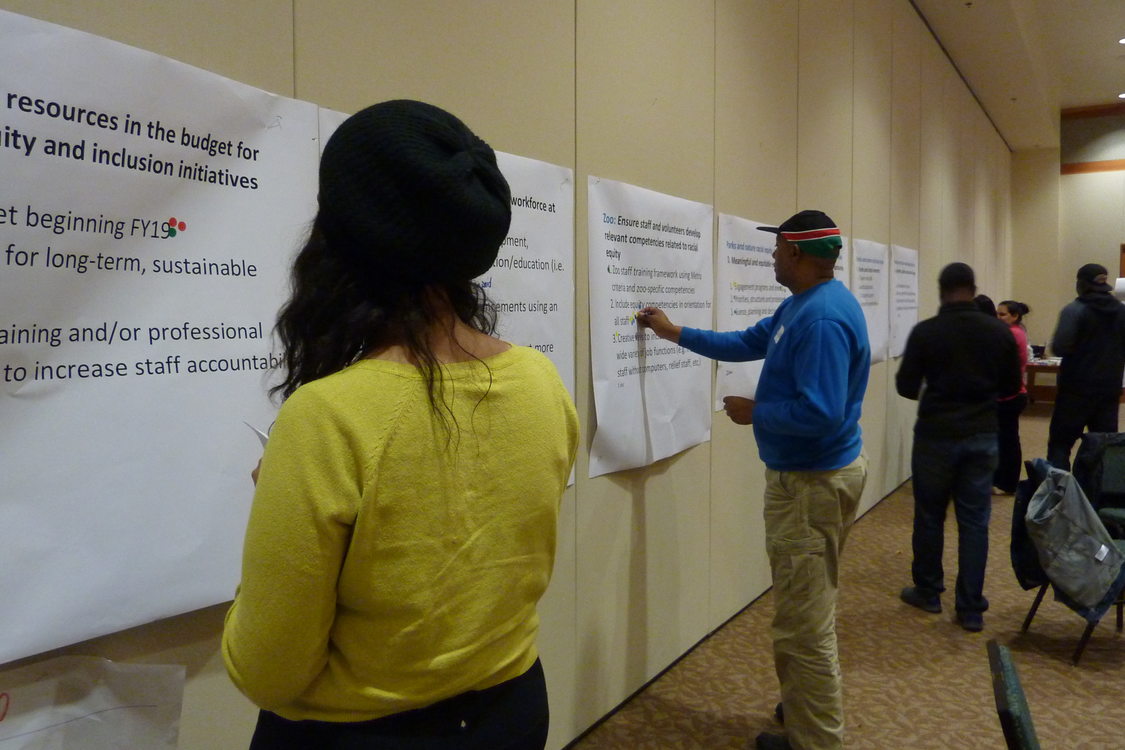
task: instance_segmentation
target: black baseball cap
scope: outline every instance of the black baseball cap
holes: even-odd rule
[[[833,220],[824,212],[816,210],[803,210],[792,216],[778,227],[758,226],[759,230],[777,234],[789,241],[795,243],[802,252],[830,259],[838,257],[842,244],[842,238],[839,229]]]

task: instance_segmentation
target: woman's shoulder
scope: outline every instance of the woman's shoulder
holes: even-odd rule
[[[403,385],[420,377],[415,367],[402,363],[380,360],[362,359],[336,372],[301,385],[286,400],[281,409],[287,411],[330,411],[336,408],[344,408],[358,396],[368,391],[375,391],[385,396],[396,389],[399,383]]]

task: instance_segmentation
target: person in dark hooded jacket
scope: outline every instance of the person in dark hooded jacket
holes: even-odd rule
[[[1078,297],[1061,310],[1051,345],[1052,353],[1062,358],[1057,381],[1057,395],[1049,430],[1047,461],[1055,467],[1069,471],[1071,450],[1085,428],[1093,432],[1117,432],[1119,403],[1125,366],[1125,306],[1114,297],[1105,266],[1090,263],[1078,269],[1076,287]]]

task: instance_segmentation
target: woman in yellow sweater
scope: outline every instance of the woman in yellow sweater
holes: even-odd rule
[[[547,698],[535,642],[538,626],[536,607],[552,573],[558,505],[577,450],[577,421],[573,405],[551,362],[534,350],[494,339],[495,312],[473,279],[490,268],[510,223],[510,192],[490,148],[453,115],[430,105],[406,100],[379,103],[352,116],[330,137],[320,165],[319,208],[309,239],[294,262],[291,297],[281,311],[277,327],[285,362],[277,391],[285,399],[263,456],[246,536],[241,585],[226,620],[222,651],[232,681],[262,709],[251,748],[489,748],[543,748],[547,729]]]

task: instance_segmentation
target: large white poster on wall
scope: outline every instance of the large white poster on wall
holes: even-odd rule
[[[591,451],[589,476],[646,465],[709,439],[711,370],[707,360],[636,326],[635,312],[645,306],[661,307],[676,324],[710,329],[712,323],[713,265],[712,261],[713,211],[711,206],[591,175],[588,186],[588,206],[591,361],[597,424]]]
[[[852,283],[851,290],[861,305],[867,325],[873,364],[887,360],[889,330],[889,317],[890,313],[888,301],[889,271],[889,247],[883,244],[855,238],[852,242]]]
[[[718,220],[718,257],[715,275],[716,281],[716,329],[726,331],[750,328],[764,318],[769,317],[792,292],[775,281],[773,253],[777,234],[761,231],[757,227],[771,225],[720,213]],[[722,397],[733,395],[754,399],[762,367],[762,360],[748,362],[719,362],[717,366],[715,410],[722,410]]]
[[[891,279],[891,311],[889,353],[890,357],[899,357],[903,354],[909,333],[918,320],[918,254],[916,250],[892,244],[891,249],[892,270]]]
[[[249,476],[262,445],[242,421],[268,428],[276,409],[266,398],[263,379],[276,360],[268,338],[286,286],[287,264],[315,211],[318,110],[116,42],[0,11],[0,382],[0,569],[0,662],[230,599],[238,580],[243,532],[252,492]]]
[[[497,151],[498,165],[508,181],[512,192],[512,221],[510,230],[491,269],[478,280],[498,308],[498,335],[513,343],[536,348],[553,361],[573,398],[575,374],[574,235],[574,203],[573,172],[568,168]]]
[[[320,151],[323,152],[323,148],[332,134],[350,115],[339,111],[320,108],[318,110],[318,126]]]

